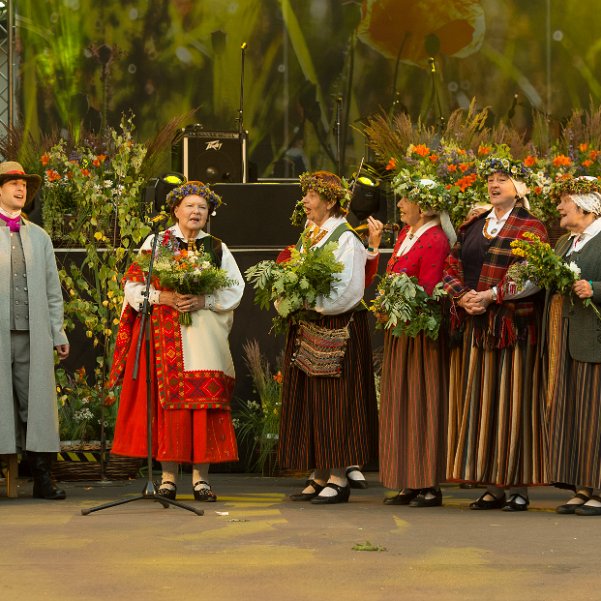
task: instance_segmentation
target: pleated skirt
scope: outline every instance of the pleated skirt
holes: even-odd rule
[[[555,370],[549,373],[553,379],[552,394],[548,409],[549,439],[549,478],[552,483],[582,487],[601,488],[601,364],[576,361],[570,357],[567,344],[568,322],[566,318],[556,332],[564,350],[559,356]]]
[[[158,401],[157,381],[154,371],[151,375],[152,397],[152,455],[155,460],[183,463],[216,463],[238,460],[236,439],[231,414],[229,410],[185,409],[164,409]],[[141,346],[140,370],[136,380],[132,379],[135,357],[135,352],[130,352],[126,364],[122,389],[120,395],[118,412],[112,449],[112,454],[133,457],[147,457],[147,399],[145,345]],[[136,320],[131,340],[137,341],[140,320]],[[151,343],[151,366],[155,365],[154,351],[155,345]]]
[[[387,331],[385,335],[380,392],[380,434],[379,453],[381,481],[385,487],[395,489],[412,488],[416,489],[432,487],[445,480],[446,460],[446,438],[449,370],[449,357],[448,346],[443,338],[433,342],[424,333],[412,338],[404,336],[396,337]]]
[[[373,372],[371,340],[366,311],[356,311],[349,327],[350,333],[340,378],[310,377],[291,363],[297,326],[291,326],[287,337],[283,368],[282,406],[279,437],[278,460],[281,467],[300,471],[362,465],[375,458],[377,453],[377,406]],[[351,313],[325,317],[317,322],[321,327],[340,328],[348,325]]]
[[[484,349],[475,347],[473,323],[468,317],[462,345],[451,350],[449,394],[447,474],[448,481],[488,484],[499,486],[522,486],[543,485],[548,483],[544,402],[541,379],[542,373],[539,347],[532,337],[513,347],[498,349]]]

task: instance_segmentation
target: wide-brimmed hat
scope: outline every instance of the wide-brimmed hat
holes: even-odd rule
[[[30,203],[40,188],[42,180],[38,174],[29,174],[25,173],[24,169],[20,163],[13,161],[8,161],[0,163],[0,186],[2,186],[6,181],[18,179],[24,179],[27,183],[27,198],[26,202]]]

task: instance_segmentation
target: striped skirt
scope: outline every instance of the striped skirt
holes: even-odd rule
[[[358,311],[353,314],[341,378],[309,377],[291,363],[297,327],[291,327],[287,338],[283,369],[282,407],[280,425],[278,457],[279,465],[285,468],[296,470],[327,469],[352,465],[362,465],[375,458],[377,451],[377,408],[373,373],[371,340],[366,311]],[[317,322],[321,327],[339,328],[346,326],[352,314],[346,313],[341,315],[324,317]]]
[[[397,337],[385,332],[380,399],[380,473],[383,486],[394,489],[433,487],[445,479],[446,457],[446,438],[449,365],[448,348],[445,340],[432,341],[424,333],[412,338],[404,336]]]
[[[548,482],[546,466],[546,439],[539,348],[531,333],[529,339],[515,346],[501,349],[481,349],[474,345],[473,321],[467,318],[462,345],[451,351],[449,395],[447,477],[451,481],[489,484],[500,486],[521,486],[542,485]]]
[[[551,371],[552,382],[550,388],[552,392],[548,409],[549,437],[549,478],[551,482],[579,487],[601,488],[601,364],[580,362],[571,358],[567,346],[567,334],[568,322],[565,318],[559,330],[555,329],[556,337],[563,342],[562,352],[559,356],[555,370]]]

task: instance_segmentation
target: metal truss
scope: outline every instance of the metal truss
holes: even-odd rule
[[[14,19],[13,4],[12,0],[0,0],[0,136],[4,136],[8,127],[13,125],[14,119],[14,113],[13,50]]]

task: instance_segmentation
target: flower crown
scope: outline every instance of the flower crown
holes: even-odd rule
[[[443,185],[430,179],[424,179],[417,176],[411,176],[407,170],[401,170],[395,177],[392,182],[392,186],[396,194],[404,196],[409,200],[419,205],[420,209],[425,210],[430,210],[438,212],[449,211],[449,194]]]
[[[315,190],[317,193],[328,201],[333,201],[338,204],[344,214],[348,213],[348,206],[351,200],[351,194],[347,180],[341,177],[341,184],[325,180],[321,177],[309,172],[305,172],[299,176],[300,186],[304,198],[308,190]],[[290,219],[291,223],[296,226],[303,226],[306,220],[306,215],[303,203],[301,198],[296,204]]]
[[[601,193],[601,180],[590,176],[574,177],[570,175],[559,176],[551,185],[550,190],[550,194],[557,202],[564,195],[584,195],[592,193]]]
[[[522,181],[527,180],[531,172],[524,164],[507,157],[501,157],[489,156],[478,164],[478,173],[481,177],[486,178],[498,172],[502,172],[517,180]]]
[[[201,196],[207,200],[210,210],[213,211],[219,207],[223,202],[220,196],[210,189],[209,186],[199,181],[189,181],[184,184],[172,190],[166,197],[166,203],[172,209],[176,206],[186,197],[192,195],[196,195]]]

